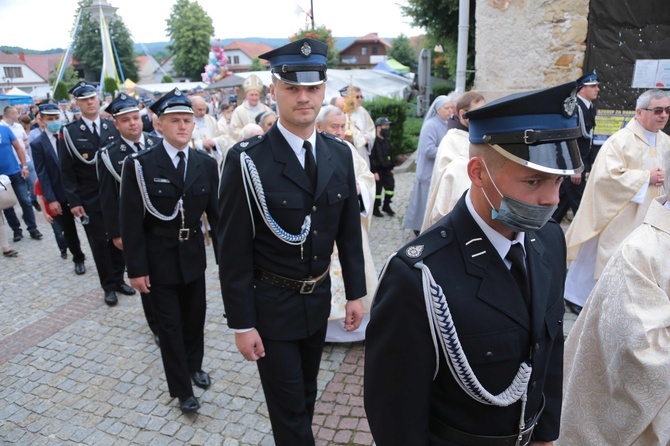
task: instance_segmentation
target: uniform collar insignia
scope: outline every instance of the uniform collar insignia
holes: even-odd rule
[[[245,141],[245,142],[240,143],[240,147],[245,148],[247,147],[249,143]]]
[[[125,152],[126,150],[126,146],[125,144],[121,144],[120,147],[120,151]]]
[[[424,249],[424,245],[415,245],[408,247],[406,250],[406,256],[410,258],[416,258],[420,257]]]
[[[152,139],[151,138],[147,138],[146,143],[147,141],[147,145],[152,145],[154,144]]]
[[[312,50],[311,49],[310,45],[306,42],[304,42],[302,47],[301,48],[301,53],[304,57],[308,57],[311,53]]]
[[[86,129],[86,126],[83,124],[80,125],[80,130],[83,131],[87,130]]]
[[[102,125],[103,129],[107,130],[108,127],[106,123],[103,122]]]

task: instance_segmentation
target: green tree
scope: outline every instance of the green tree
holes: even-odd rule
[[[92,18],[88,11],[84,11],[81,17],[74,44],[73,57],[81,63],[87,72],[91,72],[98,76],[102,69],[102,42],[100,34],[100,23]],[[133,49],[133,42],[130,34],[122,19],[115,14],[107,23],[110,35],[116,49],[115,60],[117,64],[116,70],[120,61],[124,76],[134,80],[138,80],[138,70]],[[92,0],[80,0],[79,8],[91,6]]]
[[[322,25],[317,27],[313,30],[309,29],[302,29],[288,39],[292,42],[302,38],[311,38],[322,42],[328,44],[327,59],[327,68],[336,68],[339,64],[339,53],[335,48],[336,39],[332,37],[331,30]]]
[[[168,75],[164,75],[162,78],[161,83],[171,83],[173,82],[173,78],[172,77]]]
[[[404,15],[412,19],[412,26],[425,28],[429,37],[424,47],[432,50],[435,44],[442,45],[445,51],[437,62],[445,65],[448,77],[453,77],[455,73],[456,63],[455,51],[457,47],[458,35],[459,0],[408,0],[408,6],[401,6]],[[476,0],[470,0],[469,36],[468,43],[468,68],[472,70],[474,66],[475,52],[475,10]],[[468,73],[468,78],[471,82],[472,75]],[[452,58],[451,52],[453,48],[454,53]]]
[[[172,42],[167,48],[174,54],[173,65],[176,72],[191,79],[200,80],[204,67],[208,62],[208,56],[211,47],[210,40],[214,33],[214,28],[212,20],[200,5],[196,1],[178,0],[173,6],[171,14],[167,21],[167,32]]]
[[[68,92],[68,88],[64,82],[60,80],[56,85],[55,91],[54,92],[53,99],[57,101],[64,99],[69,101],[70,97]]]
[[[250,66],[249,71],[260,71],[264,70],[264,67],[261,62],[259,57],[256,56],[252,58],[252,62]]]
[[[404,65],[411,67],[417,65],[417,59],[412,48],[408,37],[401,33],[397,38],[392,41],[392,48],[389,50],[388,55]]]

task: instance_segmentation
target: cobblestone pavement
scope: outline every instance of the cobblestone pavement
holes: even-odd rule
[[[203,368],[210,373],[213,383],[207,391],[193,388],[202,405],[198,415],[183,415],[167,391],[159,351],[146,324],[138,296],[121,296],[115,308],[105,306],[90,252],[82,228],[79,233],[87,256],[87,273],[82,276],[74,275],[71,259],[61,260],[50,226],[38,215],[38,225],[45,239],[37,241],[26,238],[11,246],[20,251],[19,258],[0,260],[0,444],[35,445],[273,445],[269,420],[255,364],[245,362],[236,351],[233,333],[226,327],[211,247],[208,254],[210,267],[206,271],[208,309],[205,330],[205,356]],[[363,408],[363,342],[349,345],[326,345],[319,377],[319,393],[314,420],[314,431],[319,445],[373,445]],[[410,231],[402,231],[401,225],[414,177],[413,172],[396,175],[395,217],[374,218],[370,238],[376,269],[380,270],[387,257],[412,237]]]

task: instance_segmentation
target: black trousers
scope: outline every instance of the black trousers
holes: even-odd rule
[[[394,175],[389,171],[379,171],[378,174],[380,179],[376,183],[376,199],[382,199],[382,188],[385,192],[385,195],[389,197],[393,196],[395,186],[395,182]]]
[[[158,327],[153,312],[150,294],[144,293],[140,293],[143,310],[149,327],[151,331],[154,335],[158,335]]]
[[[576,185],[571,181],[569,176],[565,177],[559,189],[559,203],[557,208],[553,215],[553,219],[559,223],[563,220],[563,219],[570,208],[575,215],[580,205],[583,193],[585,189],[585,176],[582,172],[582,180],[580,184]]]
[[[276,446],[311,446],[315,444],[312,429],[312,422],[317,392],[317,377],[325,340],[327,323],[322,328],[308,338],[291,341],[281,341],[262,339],[265,350],[265,357],[257,361],[258,368],[267,404]]]
[[[89,223],[84,226],[94,259],[102,288],[106,292],[115,291],[123,281],[123,276],[125,269],[125,265],[122,252],[113,245],[112,241],[107,239],[106,232],[101,212],[87,212],[89,219]]]
[[[73,256],[73,262],[77,263],[85,261],[85,256],[81,249],[81,244],[78,235],[74,219],[69,207],[66,203],[62,202],[61,203],[62,214],[54,218],[54,220],[58,221],[63,231],[64,237],[68,247]]]
[[[152,312],[157,326],[160,343],[160,349],[170,396],[183,398],[194,395],[190,375],[195,372],[201,370],[204,353],[204,327],[206,310],[205,279],[204,273],[200,278],[190,283],[169,285],[151,283],[150,297]]]

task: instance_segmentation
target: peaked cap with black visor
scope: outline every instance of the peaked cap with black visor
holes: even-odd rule
[[[468,112],[463,116],[469,120],[469,142],[476,144],[487,144],[507,159],[535,170],[555,175],[571,175],[579,173],[584,169],[576,139],[582,135],[575,110],[577,106],[576,83],[571,82],[555,87],[510,95],[491,102],[484,106]]]
[[[328,46],[320,41],[308,38],[303,38],[290,43],[281,47],[260,55],[259,58],[270,61],[271,71],[274,77],[287,83],[295,85],[308,86],[320,85],[326,81],[326,66]]]

